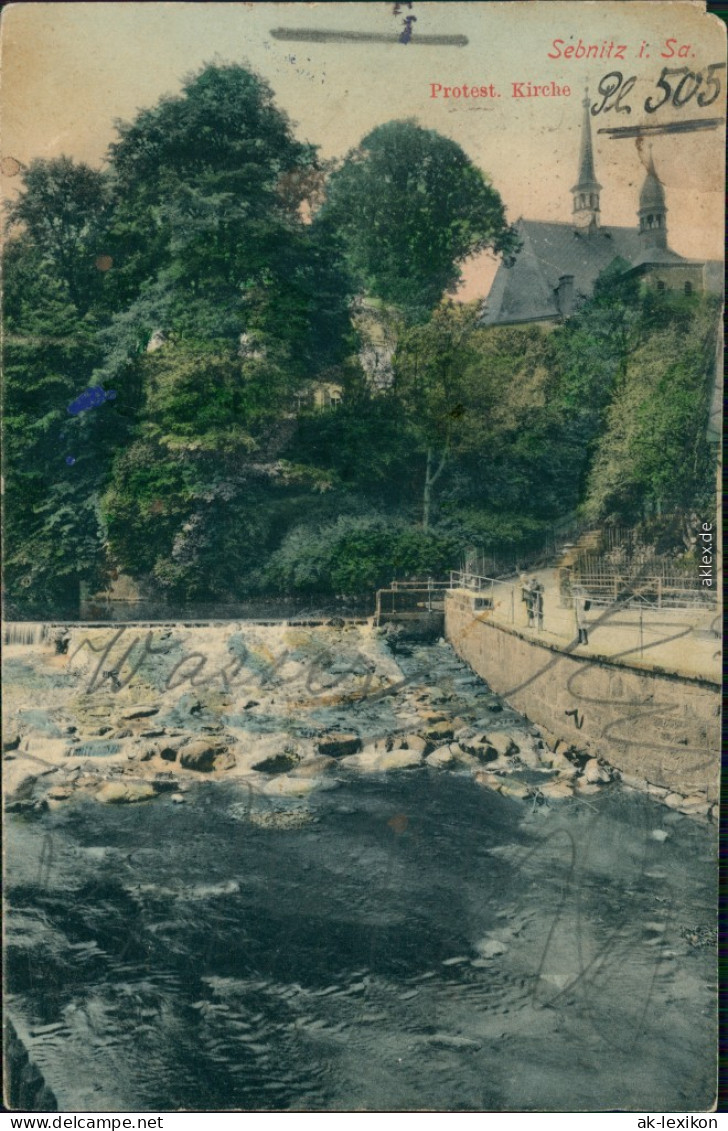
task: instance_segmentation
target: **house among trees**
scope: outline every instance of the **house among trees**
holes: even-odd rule
[[[584,111],[577,182],[571,190],[573,199],[572,218],[569,222],[546,222],[520,218],[515,225],[523,246],[510,267],[501,262],[484,307],[483,326],[535,323],[557,323],[569,317],[592,294],[598,276],[616,260],[625,265],[624,274],[638,276],[644,287],[660,291],[680,291],[689,294],[722,289],[722,264],[717,261],[704,262],[684,258],[669,248],[666,195],[650,154],[645,181],[640,192],[636,227],[603,226],[601,222],[600,186],[595,171],[588,95],[583,101]]]

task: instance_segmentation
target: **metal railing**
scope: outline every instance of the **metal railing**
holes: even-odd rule
[[[489,592],[492,594],[493,588],[495,584],[499,583],[499,579],[479,575],[467,570],[451,571],[450,577],[449,588],[461,588],[473,590],[479,593]]]
[[[390,590],[397,591],[402,591],[413,590],[420,591],[445,590],[451,587],[450,581],[446,580],[428,578],[425,580],[395,580],[390,583]]]
[[[573,579],[587,594],[595,605],[608,606],[619,600],[623,604],[633,604],[660,609],[667,608],[692,608],[696,606],[713,606],[717,596],[714,591],[701,585],[700,579],[682,575],[672,577],[664,575],[632,577],[618,576],[596,578],[578,573]]]

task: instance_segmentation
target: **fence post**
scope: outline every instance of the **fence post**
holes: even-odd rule
[[[660,608],[662,607],[662,578],[658,576],[657,583],[657,607]]]
[[[515,591],[513,586],[511,586],[511,594],[510,592],[511,600],[511,620],[512,624],[515,624],[515,596],[514,598]]]

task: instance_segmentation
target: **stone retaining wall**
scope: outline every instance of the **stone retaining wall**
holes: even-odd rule
[[[718,799],[720,766],[720,686],[709,681],[638,669],[614,661],[571,654],[489,621],[486,614],[473,611],[472,596],[453,590],[446,595],[445,610],[446,637],[456,651],[495,692],[505,698],[536,725],[551,731],[552,735],[605,760],[624,773],[686,795],[705,794],[709,802]]]

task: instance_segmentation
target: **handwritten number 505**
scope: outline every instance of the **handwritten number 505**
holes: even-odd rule
[[[651,115],[668,103],[679,110],[697,95],[696,102],[701,107],[711,106],[721,94],[721,83],[717,73],[727,67],[725,62],[710,64],[704,72],[691,72],[687,66],[676,68],[664,67],[656,83],[661,95],[648,96],[644,104],[644,110]],[[593,116],[613,110],[623,113],[631,113],[631,107],[622,103],[636,83],[636,75],[625,79],[621,71],[613,71],[603,76],[597,88],[602,97],[601,102],[595,102],[590,110]],[[675,86],[671,81],[679,78]]]
[[[680,108],[693,98],[705,79],[706,88],[697,96],[697,104],[702,107],[708,106],[715,102],[721,91],[721,84],[715,73],[727,66],[724,62],[709,65],[705,77],[701,72],[693,73],[687,67],[675,68],[664,67],[656,85],[664,92],[659,102],[649,97],[645,103],[645,110],[649,113],[653,113],[671,100],[673,106]],[[682,77],[673,91],[668,78],[678,76]]]

